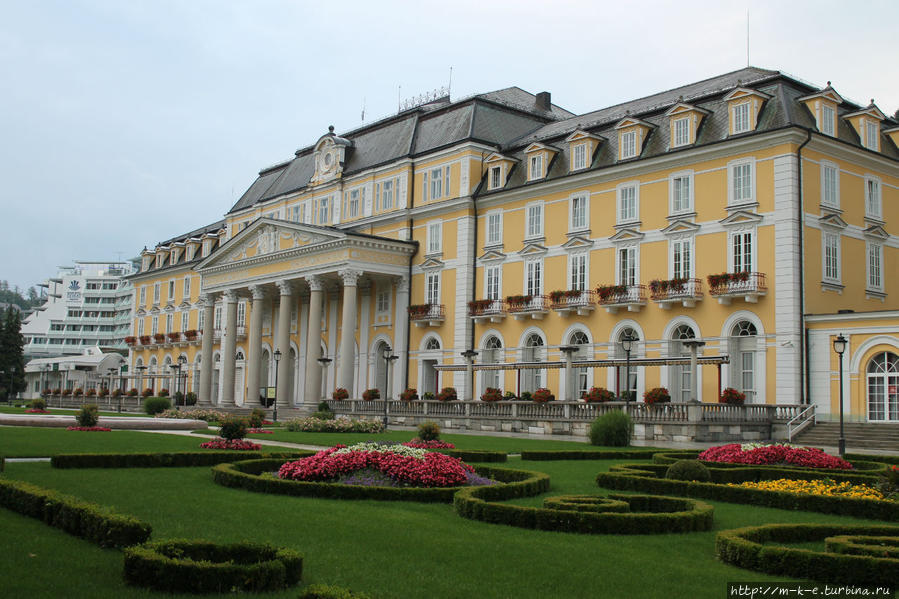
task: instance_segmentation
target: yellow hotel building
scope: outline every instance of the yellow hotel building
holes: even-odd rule
[[[823,420],[839,413],[838,358],[831,345],[839,333],[849,340],[844,359],[844,409],[851,420],[899,422],[899,125],[874,105],[854,105],[829,86],[821,90],[777,71],[748,68],[578,116],[551,103],[550,95],[510,88],[453,101],[446,96],[337,136],[333,129],[286,161],[265,169],[222,220],[143,250],[140,272],[130,277],[135,287],[131,369],[174,390],[175,382],[157,381],[170,364],[182,364],[181,388],[198,392],[200,404],[254,407],[261,387],[276,387],[280,407],[309,410],[338,387],[358,399],[370,387],[393,399],[409,386],[422,393],[454,385],[461,399],[477,399],[487,386],[517,393],[548,387],[560,398],[576,398],[592,385],[635,394],[663,385],[676,401],[717,402],[720,387],[736,387],[751,404],[813,404]],[[617,367],[576,368],[572,377],[559,368],[485,369],[447,371],[437,366],[465,364],[462,351],[477,350],[475,365],[564,361],[560,347],[574,346],[573,361],[624,358],[620,340],[628,334],[637,340],[630,355],[636,362],[656,358],[660,365],[631,368],[629,378]],[[688,354],[689,340],[702,340],[699,357],[728,356],[720,371],[662,360]],[[382,351],[389,346],[398,358],[389,368]]]

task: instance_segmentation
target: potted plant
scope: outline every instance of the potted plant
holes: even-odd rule
[[[150,345],[151,343],[151,337],[148,335],[143,335],[139,337],[140,343],[143,345]]]
[[[165,342],[165,334],[162,333],[158,333],[154,335],[153,336],[154,341],[158,344],[160,344]]]
[[[627,293],[628,287],[627,285],[602,285],[596,288],[596,293],[601,301],[609,301]]]
[[[728,387],[723,390],[719,399],[719,403],[734,405],[744,405],[745,399],[745,394],[734,388]]]
[[[549,389],[543,388],[538,388],[534,393],[533,397],[533,401],[540,403],[550,402],[555,400],[555,396],[551,393]]]
[[[97,395],[97,391],[93,388],[89,388],[85,393],[85,397],[94,397]]]
[[[181,333],[179,332],[169,332],[168,334],[167,332],[167,337],[170,342],[176,342],[180,340],[180,337]]]
[[[158,393],[159,398],[160,397],[168,397],[169,395],[169,390],[166,388],[161,388]]]
[[[106,388],[102,388],[97,391],[97,396],[101,398],[109,397],[108,396],[110,391]]]
[[[668,403],[672,400],[667,389],[663,387],[656,387],[643,393],[644,402],[648,405],[653,405],[661,403]]]
[[[76,387],[72,392],[73,397],[79,397],[84,395],[84,390],[80,387]]]
[[[127,345],[132,346],[137,342],[137,337],[133,336],[127,336],[123,339]]]
[[[534,397],[533,395],[534,394],[529,391],[522,391],[519,397],[520,402],[521,401],[533,401]]]
[[[51,395],[52,394],[52,390],[48,388],[45,388],[41,393],[42,397],[47,397]]]
[[[118,398],[122,396],[123,394],[121,389],[117,388],[112,391],[112,397],[114,398]]]
[[[375,388],[371,388],[364,391],[362,395],[363,400],[368,401],[377,400],[375,399],[380,399],[380,393],[379,389]]]
[[[507,296],[506,301],[509,305],[509,308],[513,310],[516,309],[522,309],[527,307],[533,299],[533,295],[528,294],[526,295],[513,295]]]
[[[127,393],[129,397],[137,397],[138,395],[138,390],[135,388],[131,388]]]
[[[408,310],[409,315],[413,318],[426,316],[429,312],[431,308],[431,304],[421,304],[417,305],[409,305]]]
[[[514,401],[518,400],[518,397],[512,391],[508,391],[503,395],[503,400],[508,401]]]
[[[197,330],[191,329],[183,332],[184,336],[188,341],[190,341],[196,339],[198,333]]]
[[[435,399],[435,395],[432,391],[427,391],[422,394],[422,399],[425,400],[433,400]]]
[[[468,305],[470,312],[476,314],[482,312],[490,307],[494,300],[486,299],[479,300],[473,300],[468,302]]]
[[[141,396],[145,398],[153,395],[153,391],[152,389],[148,387],[149,388],[145,388],[141,394]]]
[[[347,389],[343,388],[336,388],[332,393],[332,400],[346,400],[350,397]]]
[[[454,387],[444,387],[437,396],[438,401],[457,401],[457,393]]]
[[[586,403],[598,403],[614,401],[615,397],[614,393],[611,391],[602,387],[597,387],[593,386],[589,391],[583,393],[582,398]]]
[[[501,390],[496,388],[487,387],[484,393],[480,397],[481,401],[488,402],[497,402],[503,400],[503,394]]]
[[[413,388],[406,388],[400,395],[400,399],[403,401],[414,401],[419,399],[418,392],[417,394],[417,389]]]

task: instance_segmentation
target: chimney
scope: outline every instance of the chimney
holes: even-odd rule
[[[536,94],[536,100],[535,105],[538,110],[549,111],[551,110],[551,96],[550,92],[544,91]]]

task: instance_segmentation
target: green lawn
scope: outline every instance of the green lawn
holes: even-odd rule
[[[209,468],[109,469],[55,470],[45,463],[9,463],[4,476],[59,490],[139,517],[153,525],[153,538],[196,537],[222,541],[255,540],[288,546],[305,553],[304,582],[338,584],[369,593],[378,598],[523,598],[673,597],[718,598],[724,596],[727,581],[773,581],[777,579],[722,564],[714,558],[714,532],[651,536],[583,535],[526,530],[462,519],[447,505],[368,501],[343,501],[258,494],[214,485]],[[121,555],[68,536],[34,520],[0,509],[0,580],[4,580],[4,595],[14,597],[146,597],[150,593],[121,584]],[[596,473],[624,460],[533,462],[512,458],[506,466],[548,472],[553,484],[548,495],[603,492],[593,482]],[[716,530],[775,522],[864,522],[855,519],[716,502]],[[515,443],[523,440],[444,435],[469,447],[485,448],[487,442]],[[126,433],[135,452],[147,449],[143,442],[163,435]],[[4,453],[25,440],[10,441],[7,428],[0,430]],[[93,451],[83,444],[93,443],[86,434],[69,450]],[[269,597],[297,597],[296,589],[264,596]],[[543,498],[520,501],[538,505]]]
[[[135,417],[147,417],[147,414],[142,412],[123,412],[119,413],[115,411],[99,411],[100,416],[112,416]],[[4,406],[0,406],[0,413],[15,414],[26,414],[27,407]],[[48,408],[50,414],[65,415],[69,414],[73,415],[79,411],[79,409],[71,408]],[[39,417],[39,414],[34,415]]]

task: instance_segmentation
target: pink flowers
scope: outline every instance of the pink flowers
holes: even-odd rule
[[[110,432],[111,430],[110,428],[97,426],[86,427],[80,426],[72,426],[67,428],[68,431],[78,431],[101,432]]]
[[[201,448],[227,450],[248,450],[255,451],[261,449],[261,445],[240,439],[230,440],[231,441],[221,438],[216,438],[211,441],[199,444]]]
[[[421,457],[396,453],[388,448],[368,451],[356,450],[337,453],[346,446],[338,445],[307,458],[283,464],[279,471],[279,478],[306,481],[334,482],[343,475],[366,469],[376,470],[388,476],[402,486],[425,487],[449,487],[465,485],[468,479],[467,474],[475,470],[456,458],[438,453],[426,453]]]
[[[49,412],[48,410],[42,409],[36,409],[30,408],[25,410],[25,413],[36,414],[48,414]]]
[[[774,464],[786,464],[808,468],[827,469],[852,469],[852,465],[841,458],[829,455],[817,448],[797,447],[786,445],[751,445],[744,448],[739,444],[729,444],[721,446],[712,447],[699,454],[698,459],[703,461],[759,465]]]
[[[439,440],[430,440],[426,441],[421,439],[416,438],[402,444],[403,446],[421,449],[455,449],[455,446],[451,443],[444,442]]]
[[[274,431],[271,430],[267,430],[263,428],[250,428],[246,430],[247,434],[273,434]]]

